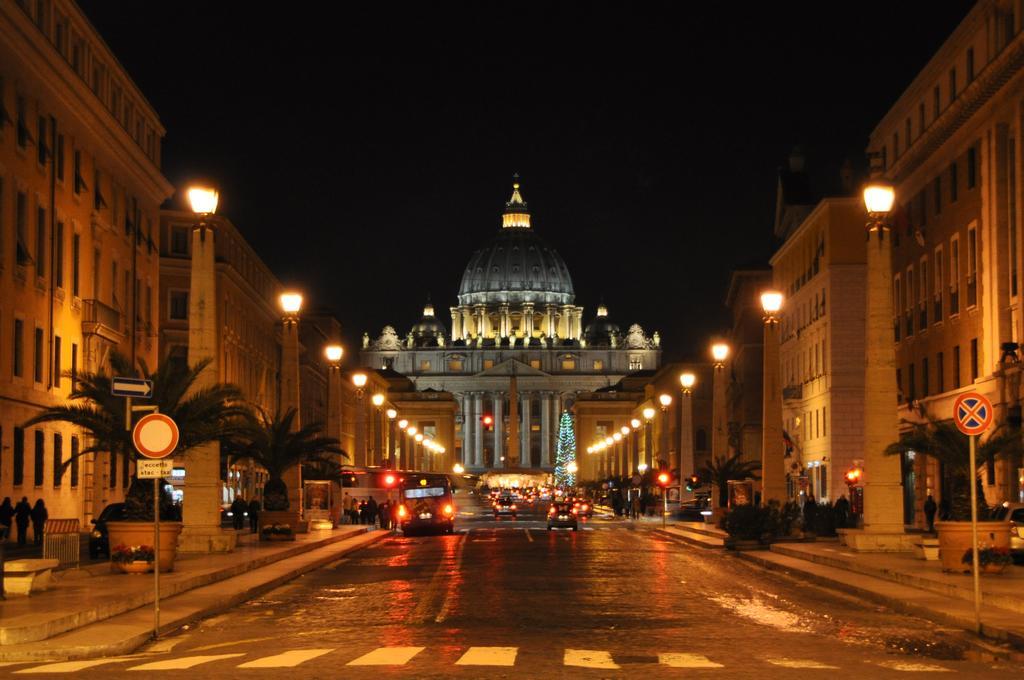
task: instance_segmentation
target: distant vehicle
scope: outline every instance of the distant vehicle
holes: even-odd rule
[[[570,528],[574,531],[578,531],[578,524],[577,509],[573,507],[571,503],[565,502],[556,502],[551,505],[548,512],[547,521],[547,528],[549,531],[555,528]]]
[[[510,516],[513,520],[517,519],[517,505],[511,497],[501,497],[493,503],[493,511],[495,519],[498,519],[502,516]]]
[[[573,507],[575,510],[578,517],[588,518],[592,518],[593,514],[593,505],[591,501],[584,499],[575,499],[573,502]]]
[[[1016,564],[1024,561],[1024,503],[1005,502],[995,510],[994,519],[1002,521],[1009,521],[1011,525],[1010,532],[1010,550]]]
[[[705,522],[708,516],[703,513],[710,513],[709,501],[706,497],[685,501],[681,503],[677,514],[677,518],[682,521],[697,522]]]
[[[115,503],[106,506],[97,518],[92,519],[93,529],[90,533],[89,542],[89,557],[96,560],[101,553],[105,556],[110,557],[110,551],[107,522],[123,520],[124,508],[124,503]]]
[[[400,501],[397,505],[396,512],[399,527],[407,535],[417,531],[433,531],[450,534],[454,532],[455,507],[451,483],[446,475],[422,473],[404,473],[399,484]]]

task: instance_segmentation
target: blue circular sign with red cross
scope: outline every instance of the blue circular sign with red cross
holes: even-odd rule
[[[953,409],[954,421],[958,429],[963,433],[970,436],[980,434],[987,430],[993,421],[993,408],[990,400],[977,392],[969,392],[959,396],[955,401]]]

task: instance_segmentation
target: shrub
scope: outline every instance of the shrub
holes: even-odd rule
[[[110,555],[112,562],[124,564],[139,561],[144,561],[150,563],[155,560],[155,551],[153,547],[144,545],[136,546],[128,546],[124,544],[119,544],[112,549]]]
[[[1008,565],[1012,563],[1013,559],[1011,553],[1007,548],[989,547],[980,547],[978,551],[979,557],[979,565],[982,567],[989,565]],[[973,562],[972,549],[968,548],[965,552],[962,558],[962,563],[970,566]]]
[[[739,540],[758,540],[765,543],[770,542],[779,534],[783,526],[781,508],[777,501],[770,501],[767,506],[756,506],[751,504],[738,506],[729,511],[722,520],[722,528],[733,538]]]

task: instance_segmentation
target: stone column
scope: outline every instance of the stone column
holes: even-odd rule
[[[534,307],[533,303],[524,303],[522,307],[522,318],[521,329],[526,339],[527,347],[534,332]]]
[[[550,304],[545,306],[545,317],[544,321],[545,325],[545,334],[549,340],[557,334],[557,323],[556,325],[557,307],[554,305]]]
[[[499,337],[504,338],[509,337],[511,329],[510,309],[508,304],[501,304],[499,307]]]
[[[301,428],[300,398],[298,316],[290,315],[284,318],[282,324],[281,385],[280,406],[282,413],[295,408],[296,416],[293,425],[293,431]],[[283,474],[283,479],[288,489],[289,511],[302,513],[302,491],[301,466],[295,466]]]
[[[474,422],[473,431],[473,436],[474,442],[473,446],[474,466],[479,469],[484,468],[483,443],[483,428],[478,420],[482,416],[483,408],[483,393],[477,392],[472,394],[473,406],[473,413],[472,418]]]
[[[784,455],[785,449],[782,434],[782,400],[779,357],[779,324],[777,320],[771,319],[764,322],[763,378],[761,503],[766,504],[771,500],[776,500],[783,504],[786,500],[785,471]]]
[[[183,530],[179,537],[178,551],[204,553],[232,551],[235,547],[236,533],[221,529],[220,506],[220,443],[215,441],[191,449],[180,459],[186,470],[183,516]],[[191,391],[196,392],[218,382],[217,319],[216,304],[214,231],[202,223],[193,229],[190,289],[188,364],[194,365],[201,360],[211,360],[194,383]]]
[[[328,385],[326,431],[327,436],[341,441],[342,432],[341,373],[340,365],[335,364],[328,364]]]
[[[718,457],[725,457],[728,453],[729,440],[727,402],[726,392],[728,377],[727,366],[723,365],[714,367],[713,382],[713,401],[712,405],[713,413],[712,444],[712,460]]]
[[[527,468],[532,467],[531,451],[530,447],[531,441],[531,399],[529,393],[523,393],[521,402],[522,424],[520,431],[520,467]]]
[[[679,474],[680,494],[680,500],[687,500],[693,497],[692,492],[686,492],[684,479],[695,472],[693,420],[693,400],[691,392],[687,391],[681,394],[680,407],[681,411],[680,430]]]
[[[503,406],[504,395],[499,392],[494,392],[492,396],[494,406],[493,411],[494,424],[493,439],[493,466],[496,468],[503,468],[507,466],[501,459],[504,454],[504,419]]]
[[[541,466],[549,468],[553,467],[551,444],[551,414],[553,409],[552,402],[551,393],[543,392],[541,398]]]
[[[476,331],[472,313],[469,307],[461,307],[463,338],[467,340],[476,335]]]
[[[472,465],[471,447],[472,443],[472,433],[471,429],[473,421],[471,412],[472,404],[472,398],[469,393],[464,393],[459,397],[460,407],[460,412],[462,416],[462,456],[460,461],[464,468],[469,469]]]
[[[474,307],[475,324],[477,337],[483,338],[488,336],[488,330],[486,326],[485,307],[482,305],[478,305]]]
[[[355,451],[353,454],[353,465],[368,465],[369,463],[367,456],[367,434],[366,401],[363,387],[357,389],[355,408],[356,429],[355,436]]]

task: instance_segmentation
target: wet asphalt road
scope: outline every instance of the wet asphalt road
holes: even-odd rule
[[[1022,677],[1024,667],[1010,662],[981,660],[968,650],[965,634],[761,571],[730,556],[689,547],[617,520],[593,519],[576,531],[545,531],[543,508],[521,513],[519,519],[495,521],[470,499],[460,499],[458,530],[454,536],[391,537],[254,600],[155,643],[135,657],[73,671],[74,675],[95,678],[126,677],[210,678],[241,677],[334,678],[410,678],[801,677],[900,678],[953,671],[967,677]],[[9,666],[0,673],[27,669]]]

